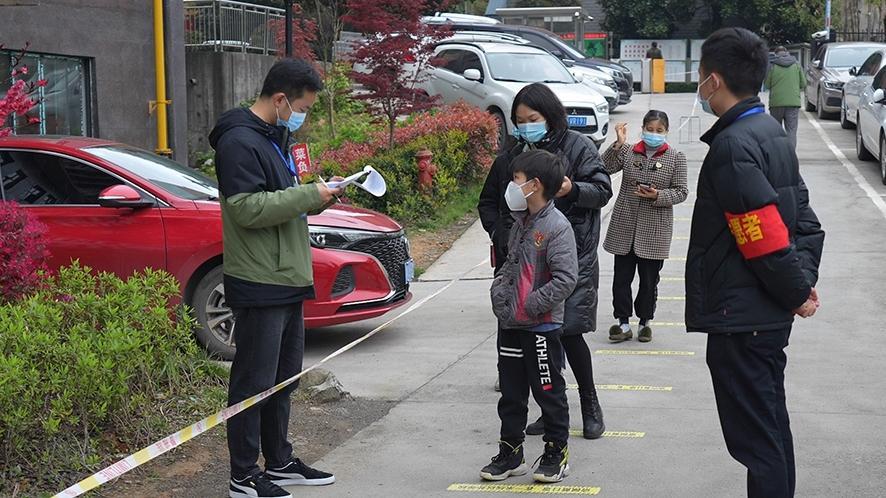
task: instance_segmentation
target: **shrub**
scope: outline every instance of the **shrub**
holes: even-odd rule
[[[0,303],[17,299],[36,290],[42,279],[42,272],[45,268],[45,260],[48,255],[43,240],[46,228],[27,211],[14,203],[0,201]]]
[[[396,146],[388,150],[386,132],[375,132],[372,141],[361,143],[354,142],[346,143],[337,149],[330,149],[319,155],[319,163],[322,173],[328,176],[339,175],[345,176],[361,169],[367,164],[373,165],[384,175],[388,188],[385,196],[376,198],[358,189],[348,190],[349,199],[358,205],[383,212],[401,221],[419,221],[428,218],[453,199],[460,189],[478,183],[492,162],[497,145],[498,129],[494,118],[481,110],[461,102],[434,112],[414,115],[395,131]],[[428,193],[418,190],[416,152],[428,148],[433,154],[433,161],[437,168],[432,189]]]
[[[185,312],[176,317],[170,310],[170,301],[179,295],[179,287],[174,278],[163,272],[147,270],[124,281],[109,273],[96,274],[76,264],[61,269],[36,294],[17,302],[0,305],[0,407],[0,491],[25,479],[38,479],[30,486],[54,488],[82,476],[83,471],[95,471],[102,462],[100,455],[115,456],[148,443],[171,428],[166,414],[174,413],[191,418],[224,402],[218,389],[206,388],[219,385],[218,373],[192,339],[193,321]]]

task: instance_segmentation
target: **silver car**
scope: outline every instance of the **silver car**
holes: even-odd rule
[[[561,61],[544,50],[526,45],[510,43],[466,42],[452,41],[440,43],[435,50],[434,59],[435,67],[426,67],[427,77],[419,78],[419,86],[431,96],[440,96],[443,103],[452,103],[462,100],[487,111],[499,122],[501,142],[505,146],[514,128],[510,118],[513,101],[517,93],[529,83],[544,82],[558,96],[567,111],[569,127],[587,136],[599,146],[605,140],[609,127],[609,106],[605,98],[585,84],[579,82]]]
[[[886,48],[885,44],[862,42],[850,42],[846,43],[830,43],[822,46],[807,71],[807,85],[805,93],[806,104],[804,108],[808,111],[817,111],[820,119],[829,118],[841,112],[843,87],[850,77],[849,72],[852,67],[858,67],[876,50]]]
[[[886,64],[886,46],[870,55],[860,67],[854,67],[849,70],[850,79],[844,84],[840,118],[841,128],[846,129],[851,129],[855,127],[858,121],[859,102],[862,95],[871,86],[874,77]]]
[[[866,87],[859,100],[858,105],[856,136],[856,143],[857,155],[860,160],[871,160],[878,159],[881,179],[886,185],[886,91],[886,66],[874,76],[871,84]]]

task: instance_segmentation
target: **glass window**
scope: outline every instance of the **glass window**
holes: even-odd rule
[[[882,54],[878,52],[869,57],[858,72],[858,76],[871,76],[875,75],[880,68],[880,64],[882,59]]]
[[[435,57],[434,66],[443,69],[459,74],[462,74],[461,66],[462,68],[462,55],[463,51],[459,50],[443,50]]]
[[[24,78],[26,82],[47,81],[47,86],[37,89],[34,97],[40,102],[24,116],[18,116],[13,124],[14,132],[18,134],[69,135],[89,136],[91,132],[89,113],[90,94],[87,75],[87,63],[86,59],[28,53],[20,64],[28,67],[29,73]],[[11,71],[12,59],[18,54],[8,51],[0,51],[0,93],[5,93],[12,84]],[[28,124],[31,117],[39,118],[40,123]]]
[[[38,152],[18,151],[0,151],[0,170],[6,200],[17,202],[24,205],[98,205],[98,194],[108,187],[124,183],[122,181],[92,166],[67,158]]]
[[[191,168],[185,167],[169,159],[137,148],[125,146],[106,146],[87,149],[89,153],[121,167],[179,198],[189,200],[214,200],[218,198],[218,187],[216,182]]]
[[[462,70],[465,71],[469,69],[477,69],[481,74],[481,78],[484,73],[482,66],[482,63],[478,55],[472,52],[464,51],[462,61]]]
[[[872,49],[871,47],[841,47],[828,50],[825,57],[825,67],[832,68],[843,68],[858,67],[866,58],[870,56]]]
[[[492,78],[500,81],[562,83],[573,83],[575,80],[569,72],[558,59],[547,53],[489,53],[487,58]]]
[[[874,89],[882,89],[886,88],[886,68],[884,68],[879,71],[879,73],[874,77],[873,86]]]

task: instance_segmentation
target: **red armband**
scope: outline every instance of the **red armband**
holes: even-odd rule
[[[759,209],[742,214],[725,213],[729,228],[737,243],[740,251],[746,259],[753,259],[771,254],[789,247],[790,243],[788,230],[776,206],[772,204]]]

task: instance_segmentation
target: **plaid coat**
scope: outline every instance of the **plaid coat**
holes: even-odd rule
[[[645,144],[640,142],[633,146],[625,144],[620,148],[610,147],[603,156],[604,164],[608,173],[623,172],[621,185],[612,214],[604,245],[606,251],[616,255],[626,255],[633,249],[636,255],[643,259],[668,260],[673,230],[673,206],[686,200],[688,194],[686,158],[683,153],[675,151],[666,144],[651,158],[647,158]],[[660,194],[656,202],[636,195],[637,181],[653,184]]]

